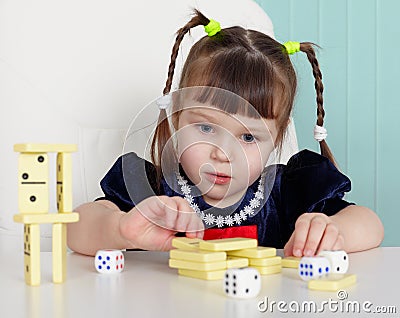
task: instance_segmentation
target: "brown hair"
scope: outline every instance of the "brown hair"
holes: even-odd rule
[[[235,26],[236,27],[225,28],[213,36],[205,36],[193,45],[185,62],[180,79],[179,88],[198,86],[216,87],[233,92],[249,102],[262,117],[276,120],[278,131],[276,143],[279,150],[281,149],[284,136],[292,110],[297,86],[296,74],[285,47],[274,39],[260,32]],[[159,180],[161,179],[161,154],[171,135],[170,125],[165,110],[161,110],[151,147],[151,158],[156,167]],[[191,28],[201,25],[205,26],[211,21],[196,9],[192,19],[177,32],[176,40],[173,46],[166,84],[163,91],[163,95],[170,93],[177,58],[180,45],[185,35]],[[312,43],[306,42],[300,44],[300,50],[306,54],[311,64],[315,81],[317,108],[317,124],[323,127],[324,117],[322,76]],[[335,164],[334,158],[325,141],[320,141],[321,154],[328,158]]]

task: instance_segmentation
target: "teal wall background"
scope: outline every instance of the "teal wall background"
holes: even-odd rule
[[[399,100],[400,68],[400,32],[399,21],[400,1],[392,0],[257,0],[256,2],[265,10],[273,21],[276,40],[283,42],[290,40],[299,41],[311,41],[321,46],[318,55],[325,88],[324,95],[324,103],[326,115],[327,140],[339,164],[341,170],[352,179],[353,190],[347,195],[346,199],[371,208],[381,217],[385,227],[384,246],[400,246],[400,194],[399,190],[400,166],[400,104]],[[311,69],[305,54],[299,53],[292,56],[298,74],[299,88],[295,107],[294,116],[300,149],[307,148],[319,151],[318,143],[313,139],[313,128],[316,118],[315,94]]]

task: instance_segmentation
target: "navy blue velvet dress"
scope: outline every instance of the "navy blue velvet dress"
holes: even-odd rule
[[[273,175],[273,182],[265,182],[264,187],[269,187],[265,191],[265,199],[254,215],[248,215],[242,218],[238,217],[234,224],[218,226],[222,228],[232,226],[257,225],[258,245],[282,248],[288,240],[294,229],[295,223],[298,217],[305,212],[321,212],[329,216],[333,215],[342,209],[351,204],[343,199],[344,193],[351,190],[351,183],[348,177],[339,172],[336,168],[327,158],[308,150],[304,150],[291,157],[286,165],[279,164],[268,167],[266,173],[266,178]],[[156,184],[154,166],[149,162],[139,157],[134,153],[129,153],[119,157],[100,183],[105,196],[98,199],[106,199],[116,204],[121,210],[126,212],[132,209],[135,204],[152,195],[183,196],[178,183],[172,184],[163,179],[161,185]],[[242,200],[236,205],[223,209],[214,208],[207,204],[201,196],[194,197],[194,202],[201,211],[210,211],[221,215],[237,214],[245,208],[254,197],[259,187],[259,179],[248,188]]]

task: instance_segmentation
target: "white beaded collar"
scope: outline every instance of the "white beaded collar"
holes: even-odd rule
[[[245,207],[238,212],[225,216],[220,215],[216,216],[214,214],[201,211],[197,204],[194,201],[194,197],[191,195],[192,191],[192,186],[189,185],[187,180],[178,172],[176,174],[178,185],[180,185],[181,192],[183,193],[185,198],[196,213],[205,223],[206,225],[211,227],[215,225],[219,227],[228,226],[232,226],[235,224],[239,225],[248,218],[255,215],[255,209],[259,208],[264,197],[264,186],[265,175],[264,173],[261,175],[257,190],[254,195],[254,196]]]

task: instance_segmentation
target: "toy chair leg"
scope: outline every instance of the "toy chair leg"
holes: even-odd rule
[[[41,276],[40,267],[40,224],[25,224],[24,227],[24,271],[25,281],[27,285],[36,286],[40,285],[40,274]]]
[[[52,246],[53,268],[53,283],[63,283],[66,278],[66,231],[67,231],[65,223],[53,223],[52,242]]]

